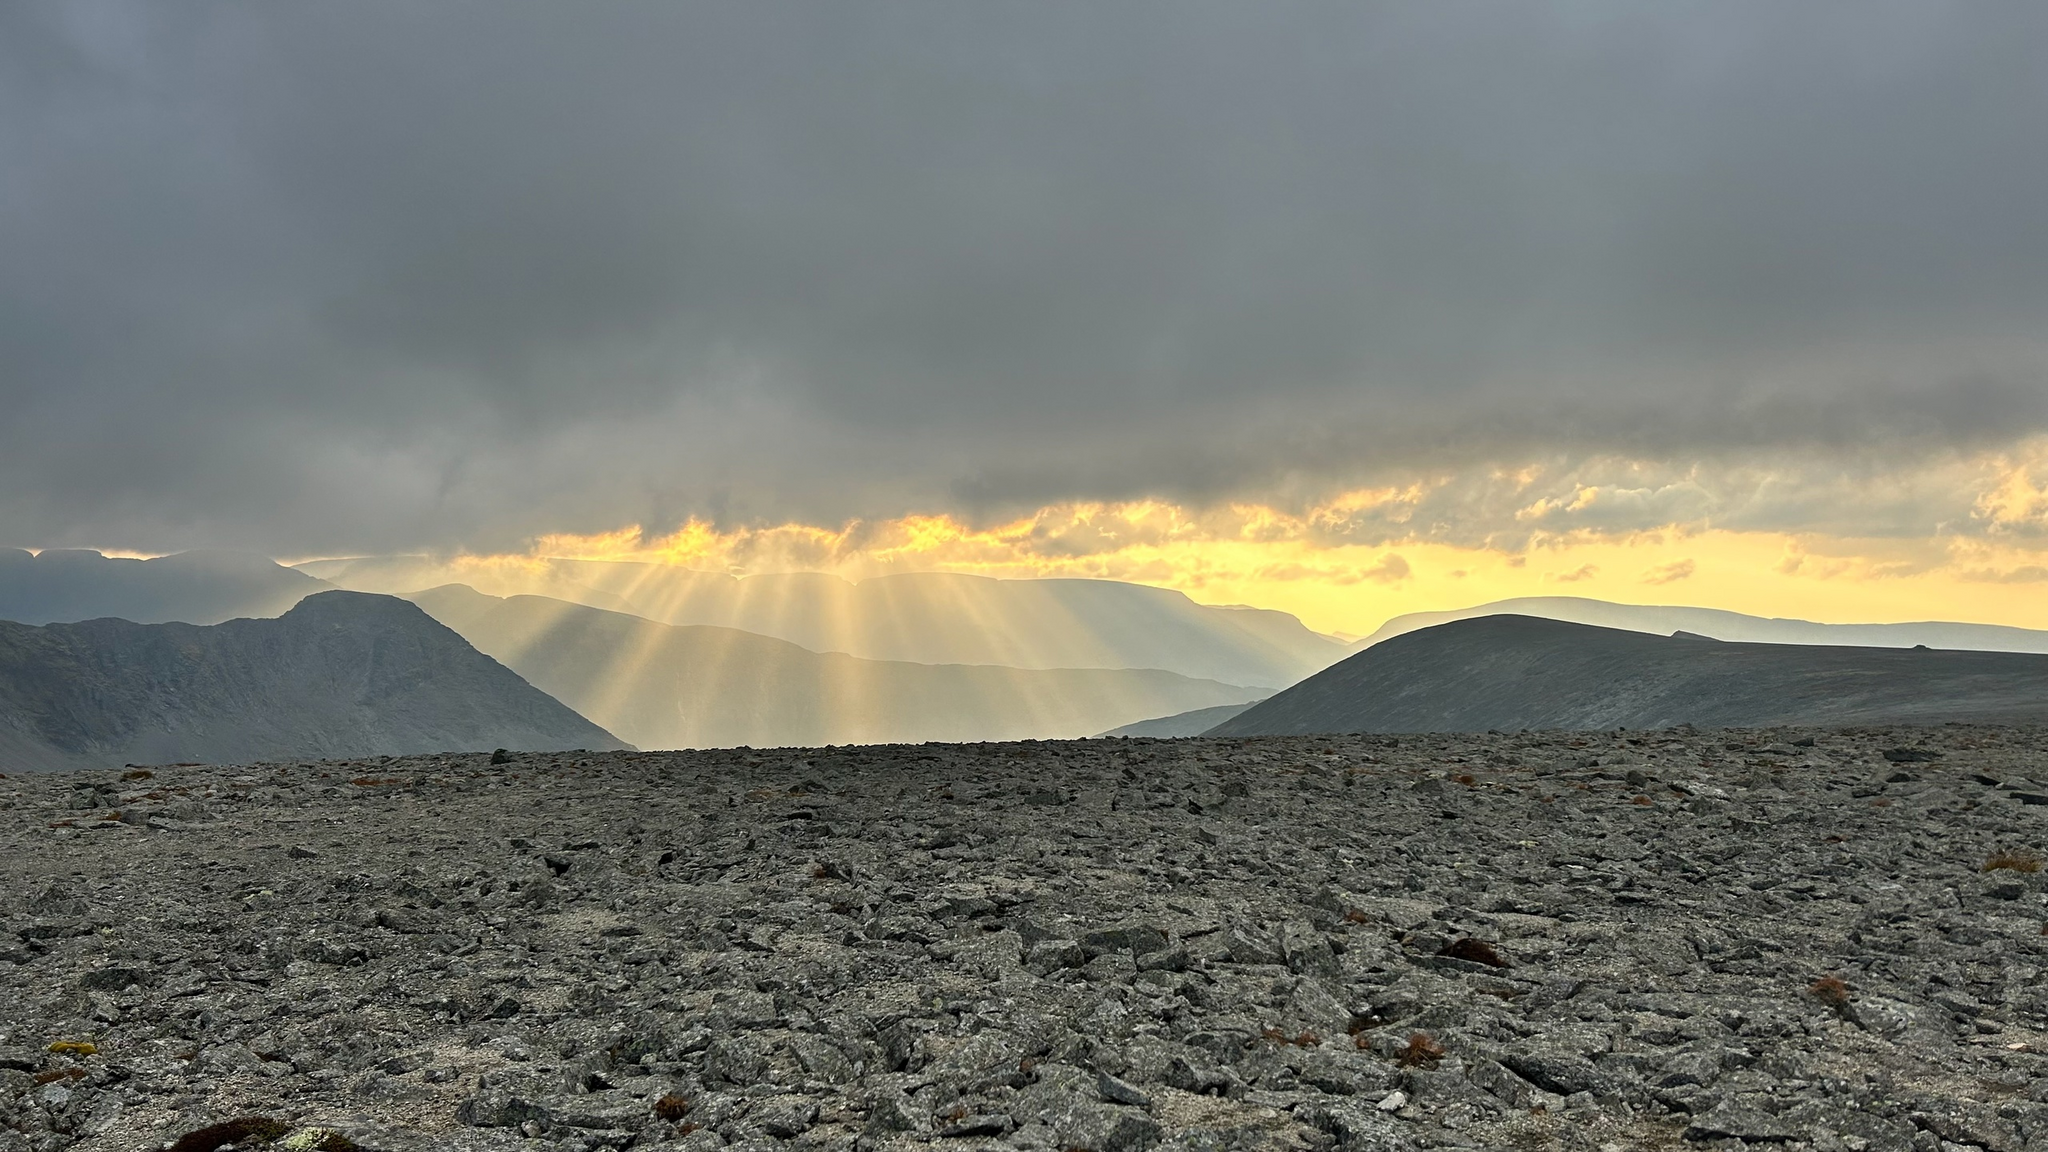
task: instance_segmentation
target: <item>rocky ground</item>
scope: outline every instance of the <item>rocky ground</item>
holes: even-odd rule
[[[7,777],[0,796],[0,1149],[561,1149],[623,1148],[1282,1149],[1781,1147],[1865,1152],[2048,1149],[2048,916],[2037,852],[2048,846],[2048,730],[1948,727],[1931,729],[1124,741],[642,754],[471,756]]]

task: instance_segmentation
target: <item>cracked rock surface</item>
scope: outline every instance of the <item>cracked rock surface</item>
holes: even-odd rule
[[[2048,919],[2040,861],[2048,809],[2048,730],[1950,728],[1093,741],[913,747],[434,757],[0,778],[0,1152],[216,1148],[542,1150],[599,1149],[1581,1149],[2048,1150]]]

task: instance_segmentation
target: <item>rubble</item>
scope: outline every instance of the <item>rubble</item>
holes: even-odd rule
[[[606,1148],[855,1149],[1811,1149],[1817,1152],[2037,1152],[2048,1148],[2048,920],[2042,870],[2048,731],[1951,725],[1930,729],[1705,731],[1155,740],[690,752],[462,755],[0,778],[0,1152],[190,1148],[223,1132],[234,1147],[553,1152]]]

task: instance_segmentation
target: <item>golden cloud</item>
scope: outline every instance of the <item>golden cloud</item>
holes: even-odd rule
[[[1585,584],[1615,598],[1683,582],[1689,602],[1741,611],[1833,621],[1942,618],[2048,626],[2048,607],[2037,588],[2048,576],[2048,440],[2002,454],[1946,459],[1915,473],[1854,476],[1795,468],[1721,471],[1618,460],[1497,467],[1347,491],[1297,505],[1240,501],[1203,506],[1160,499],[1054,503],[996,523],[936,512],[822,525],[795,522],[723,526],[697,519],[662,533],[631,525],[607,532],[540,536],[524,554],[459,557],[445,562],[444,578],[513,591],[554,559],[633,561],[736,574],[812,571],[856,579],[913,571],[947,571],[1003,578],[1076,577],[1115,579],[1175,588],[1206,602],[1251,604],[1288,610],[1324,631],[1368,632],[1390,615],[1555,591],[1559,584]],[[1641,573],[1626,585],[1599,578],[1615,571]]]
[[[1696,561],[1687,558],[1655,566],[1647,570],[1640,579],[1643,584],[1662,585],[1684,580],[1693,576],[1697,568]]]

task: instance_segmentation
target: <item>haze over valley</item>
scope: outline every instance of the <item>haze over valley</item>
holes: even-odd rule
[[[1270,691],[1193,678],[1154,668],[1034,668],[873,660],[811,650],[741,630],[703,625],[676,626],[540,597],[489,598],[460,585],[412,595],[411,600],[534,684],[630,742],[650,748],[953,742],[1087,737],[1137,718],[1261,699]]]
[[[1219,734],[1770,724],[1826,720],[1842,724],[2040,719],[2037,661],[1962,657],[1963,652],[2048,654],[2048,633],[2004,626],[1934,622],[1870,625],[1821,624],[1686,607],[1616,604],[1576,597],[1530,598],[1395,618],[1354,644],[1313,632],[1285,612],[1201,605],[1176,592],[1105,580],[1007,580],[943,573],[850,581],[828,574],[737,577],[638,563],[579,561],[484,573],[492,587],[543,587],[566,596],[488,594],[462,583],[398,592],[473,648],[475,663],[496,664],[613,738],[639,748],[764,747]],[[341,583],[400,589],[408,578],[448,574],[449,567],[407,558],[322,562],[289,568],[250,554],[186,554],[144,561],[73,551],[0,562],[0,597],[27,621],[95,621],[107,661],[152,668],[158,633],[112,628],[127,612],[150,620],[268,618]],[[72,732],[50,729],[15,756],[15,768],[81,763],[78,755],[213,759],[294,752],[291,737],[136,737],[126,744],[93,728],[104,716]],[[331,720],[271,701],[279,734],[303,724],[306,755],[420,750],[422,736],[328,738]],[[464,746],[552,748],[539,729],[469,725]],[[17,685],[57,673],[64,645],[18,644]],[[1537,618],[1595,626],[1542,633],[1472,630],[1471,621]],[[1855,656],[1856,649],[1911,650],[1944,649],[1927,657]],[[179,727],[160,699],[152,726]]]

